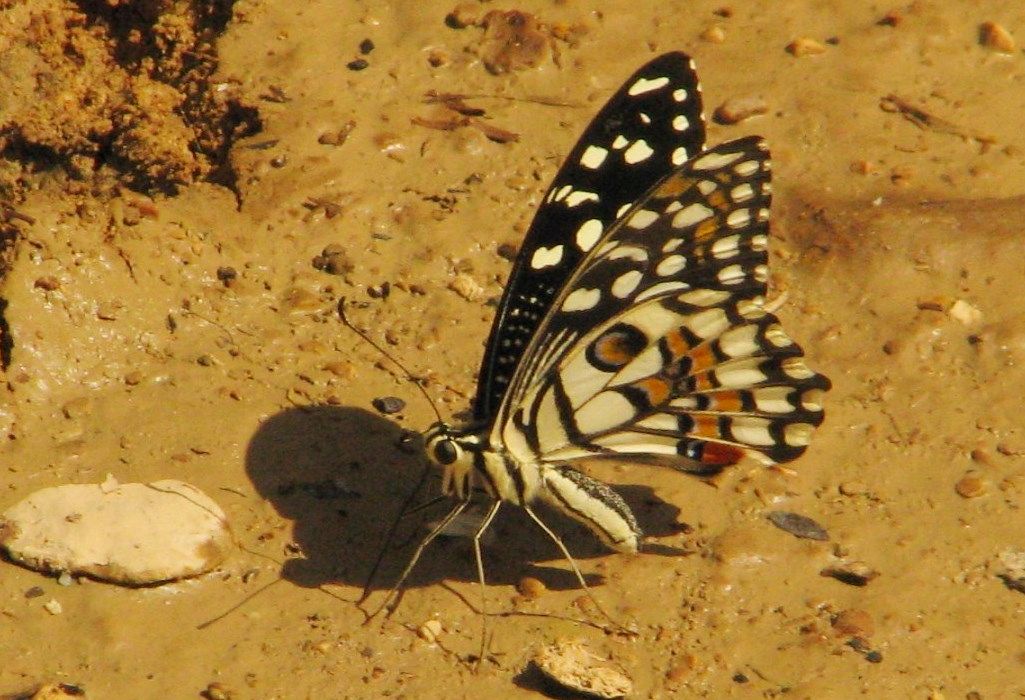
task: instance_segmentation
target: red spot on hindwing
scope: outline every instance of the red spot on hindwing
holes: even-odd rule
[[[703,444],[701,454],[700,463],[711,466],[728,466],[737,463],[744,456],[744,452],[739,448],[732,445],[708,442]]]

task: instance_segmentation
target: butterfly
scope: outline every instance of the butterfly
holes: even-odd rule
[[[636,552],[644,537],[629,506],[612,488],[567,464],[580,458],[612,458],[671,466],[686,472],[711,473],[749,456],[770,466],[800,457],[823,418],[822,399],[831,382],[805,365],[802,351],[766,307],[771,169],[768,149],[760,137],[750,136],[706,149],[701,93],[693,62],[680,51],[655,57],[626,80],[584,131],[546,192],[519,251],[498,308],[480,368],[472,421],[464,427],[436,422],[423,435],[426,458],[441,472],[441,490],[455,504],[418,547],[399,582],[407,576],[426,546],[474,502],[488,504],[473,536],[481,582],[480,538],[504,503],[519,506],[552,538],[583,581],[566,547],[533,509],[540,502],[582,523],[613,551]]]

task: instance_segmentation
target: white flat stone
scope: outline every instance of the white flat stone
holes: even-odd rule
[[[119,485],[110,478],[103,484],[80,484],[51,487],[35,492],[0,515],[0,544],[13,560],[33,569],[51,573],[70,572],[125,585],[147,585],[194,576],[209,571],[224,561],[233,543],[225,515],[215,502],[194,486],[175,480],[162,480],[147,484],[135,483]]]

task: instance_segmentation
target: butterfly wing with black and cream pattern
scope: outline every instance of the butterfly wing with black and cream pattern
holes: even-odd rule
[[[702,150],[705,136],[700,90],[692,60],[683,53],[666,53],[649,62],[630,77],[595,117],[571,151],[547,191],[527,233],[499,306],[478,377],[478,390],[474,405],[475,421],[482,425],[492,420],[507,391],[524,351],[568,278],[594,244],[616,220],[623,209],[645,194],[662,176]]]
[[[442,491],[458,501],[419,545],[388,598],[396,592],[427,546],[483,492],[492,499],[473,536],[479,581],[485,585],[479,540],[503,502],[519,504],[558,546],[586,590],[586,582],[563,543],[531,509],[535,501],[544,502],[587,525],[604,542],[618,551],[636,552],[643,536],[629,507],[611,488],[564,463],[586,456],[626,456],[632,461],[656,461],[695,471],[715,470],[749,455],[769,464],[793,460],[806,449],[812,430],[822,422],[821,396],[830,382],[803,364],[802,352],[765,308],[771,171],[768,151],[758,137],[743,138],[705,150],[700,91],[692,62],[682,52],[658,56],[630,77],[586,129],[545,195],[515,263],[495,319],[480,372],[472,425],[453,428],[440,421],[424,432],[426,457],[442,470]]]
[[[829,381],[803,364],[801,348],[786,335],[775,316],[764,309],[767,277],[768,214],[771,195],[769,154],[760,138],[748,137],[714,147],[690,160],[655,185],[594,241],[550,305],[521,361],[492,430],[491,439],[522,460],[557,462],[587,456],[629,455],[633,460],[657,460],[700,472],[734,463],[746,454],[771,464],[795,459],[806,449],[813,428],[822,421],[821,393],[829,388]]]

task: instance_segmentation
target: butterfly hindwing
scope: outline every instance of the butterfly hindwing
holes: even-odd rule
[[[475,419],[483,423],[493,418],[507,391],[524,351],[568,278],[597,241],[617,219],[620,211],[646,193],[663,175],[701,151],[705,136],[700,90],[691,59],[681,53],[667,53],[651,61],[631,76],[595,117],[575,145],[544,196],[523,243],[502,297],[479,373],[477,394],[474,404]]]
[[[510,448],[545,462],[591,455],[627,455],[696,464],[703,469],[736,462],[746,453],[772,463],[799,457],[823,415],[818,395],[829,386],[828,380],[807,368],[800,359],[802,351],[784,332],[775,317],[763,309],[767,277],[768,214],[771,195],[770,156],[759,138],[750,137],[714,147],[673,171],[637,202],[595,245],[557,296],[522,362],[493,435]]]

